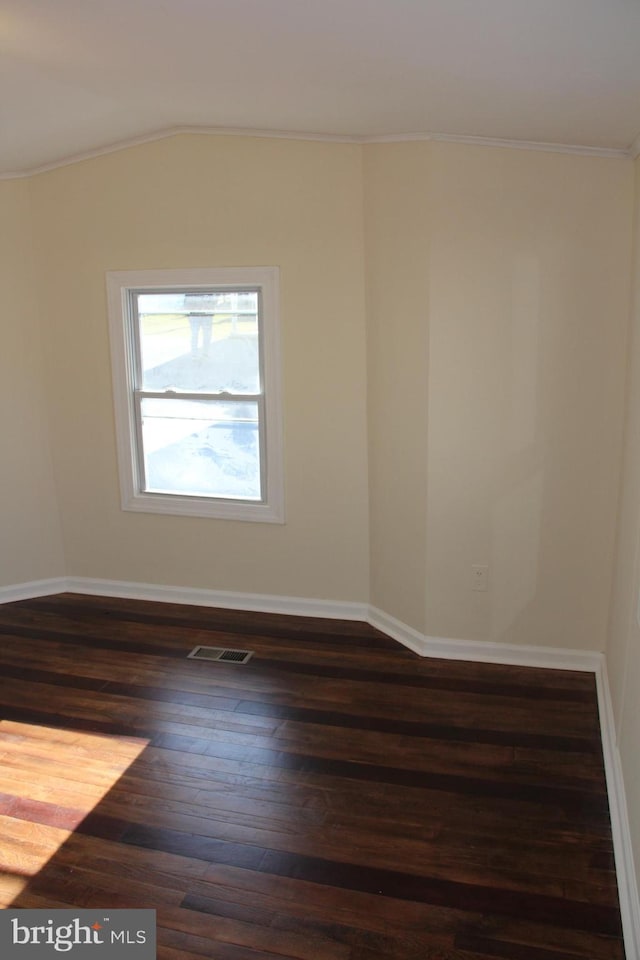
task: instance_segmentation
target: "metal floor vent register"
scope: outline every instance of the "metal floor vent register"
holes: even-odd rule
[[[253,651],[203,646],[196,646],[187,656],[194,659],[242,664],[247,663],[253,655]]]

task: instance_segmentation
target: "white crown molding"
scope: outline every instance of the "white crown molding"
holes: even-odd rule
[[[630,958],[640,958],[640,908],[622,766],[616,739],[614,718],[604,655],[596,652],[471,641],[426,636],[379,609],[367,604],[220,591],[78,577],[61,577],[10,586],[0,587],[0,604],[63,592],[260,611],[286,614],[366,621],[422,656],[559,669],[585,670],[595,675],[603,752],[621,916],[626,954]]]
[[[640,135],[628,149],[591,146],[434,133],[420,133],[377,135],[342,135],[308,132],[226,127],[175,126],[146,135],[122,140],[91,150],[71,155],[48,163],[23,170],[0,174],[0,180],[22,179],[50,172],[63,167],[142,145],[182,135],[217,136],[228,136],[267,139],[280,139],[361,145],[412,142],[446,142],[489,147],[545,152],[613,159],[635,159],[640,153]]]
[[[23,171],[12,172],[0,174],[0,180],[22,179],[53,171],[66,166],[118,152],[144,144],[166,139],[188,131],[188,128],[173,127],[164,129],[147,135],[120,140],[104,146],[64,157],[46,164],[28,168]]]
[[[326,134],[228,127],[175,126],[157,131],[150,134],[122,140],[91,150],[67,156],[43,165],[29,168],[25,170],[0,174],[0,180],[22,179],[50,172],[69,165],[104,156],[138,146],[183,135],[220,136],[228,136],[265,139],[282,139],[339,143],[361,143],[361,139],[356,137]]]
[[[564,144],[544,142],[463,136],[437,135],[432,136],[432,140],[482,146],[499,147],[510,149],[557,153],[580,156],[621,160],[629,159],[630,155],[628,148],[612,148],[583,145]]]
[[[489,138],[477,136],[455,135],[433,133],[423,134],[387,135],[364,137],[360,142],[367,144],[424,141],[457,143],[466,145],[556,153],[612,159],[630,159],[630,150],[622,148],[612,148],[511,139]]]
[[[338,143],[355,144],[363,142],[363,138],[357,135],[346,135],[312,132],[244,128],[226,127],[205,127],[191,126],[179,128],[178,132],[183,134],[217,136],[236,136],[266,139],[281,139]]]

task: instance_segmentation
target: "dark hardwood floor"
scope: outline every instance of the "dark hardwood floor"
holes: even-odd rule
[[[208,957],[218,960],[379,960],[479,960],[484,957],[517,960],[618,960],[624,958],[593,676],[589,674],[421,659],[365,624],[66,595],[0,605],[0,892],[3,907],[155,907],[160,959]],[[247,665],[190,661],[185,655],[197,644],[250,648],[256,653]]]

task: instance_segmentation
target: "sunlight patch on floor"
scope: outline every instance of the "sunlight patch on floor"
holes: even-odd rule
[[[31,876],[16,872],[7,872],[4,867],[0,871],[0,909],[5,909],[9,907],[13,901],[24,889]]]
[[[71,729],[60,729],[2,720],[0,724],[0,907],[8,907],[56,853],[86,816],[95,808],[146,748],[149,741],[145,739],[91,734]]]

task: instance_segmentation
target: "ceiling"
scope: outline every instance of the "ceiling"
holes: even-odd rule
[[[0,176],[18,175],[135,139],[157,136],[180,128],[229,129],[315,134],[362,139],[416,135],[490,138],[630,151],[640,132],[640,0],[0,0]]]

